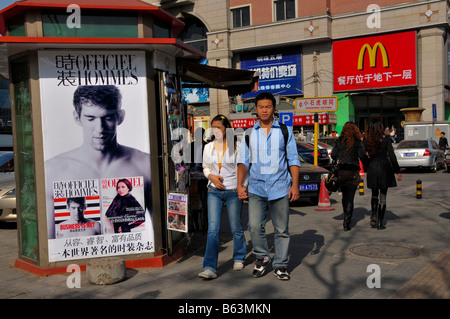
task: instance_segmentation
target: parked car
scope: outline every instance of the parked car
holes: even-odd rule
[[[17,221],[16,208],[16,189],[14,169],[14,156],[13,152],[7,151],[3,152],[0,152],[0,221]]]
[[[319,142],[329,145],[333,147],[334,146],[337,139],[337,137],[319,137],[318,140]]]
[[[307,142],[303,142],[297,141],[297,149],[299,154],[303,157],[305,161],[311,164],[314,164],[314,145],[312,145]],[[330,165],[331,161],[331,160],[326,149],[324,148],[318,148],[318,166],[324,167],[328,167]]]
[[[443,151],[439,149],[438,145],[433,139],[427,139],[423,140],[402,140],[394,150],[400,168],[416,168],[423,169],[421,168],[429,169],[433,172],[435,172],[441,167],[445,167],[445,155]]]
[[[450,150],[448,150],[447,149],[445,158],[446,168],[447,172],[450,173]]]
[[[330,159],[329,160],[329,164],[327,166],[331,165],[331,161],[332,161],[331,157],[331,153],[333,148],[331,145],[320,142],[318,142],[318,148],[321,148],[326,150]],[[313,146],[314,146],[314,141],[308,141],[310,142],[305,142],[307,143]]]
[[[308,198],[314,205],[317,205],[319,200],[320,194],[320,190],[321,182],[322,178],[327,178],[329,171],[322,167],[316,166],[307,162],[301,155],[299,155],[300,165],[299,183],[300,199]]]

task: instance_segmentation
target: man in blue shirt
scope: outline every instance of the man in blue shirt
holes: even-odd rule
[[[272,264],[275,276],[282,280],[289,280],[290,276],[287,270],[289,242],[290,238],[288,226],[289,220],[289,202],[299,199],[299,174],[300,164],[294,136],[292,130],[288,129],[289,135],[286,147],[280,124],[274,117],[276,102],[272,94],[268,92],[263,92],[257,95],[255,103],[259,120],[253,127],[248,146],[244,137],[238,162],[238,193],[240,200],[248,198],[249,206],[249,230],[253,246],[253,252],[256,257],[255,267],[253,273],[253,277],[261,277],[265,272],[266,267],[271,260],[265,232],[265,227],[268,209],[270,209],[274,231],[274,239],[275,252]],[[248,170],[248,193],[242,182]]]

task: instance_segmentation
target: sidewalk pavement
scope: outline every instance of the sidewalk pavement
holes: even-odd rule
[[[385,230],[372,229],[369,225],[370,195],[359,196],[357,191],[355,198],[355,207],[351,231],[345,233],[342,227],[343,217],[339,193],[333,193],[330,197],[334,211],[318,211],[306,201],[291,206],[290,219],[291,238],[289,271],[292,279],[288,281],[278,280],[270,271],[261,278],[252,278],[254,257],[251,253],[250,235],[245,231],[248,244],[248,255],[245,268],[241,271],[233,271],[232,250],[233,244],[227,220],[227,214],[223,214],[223,225],[220,236],[221,246],[219,255],[218,278],[213,280],[204,280],[196,277],[201,270],[207,235],[195,231],[185,256],[163,268],[127,269],[127,277],[123,282],[102,286],[90,284],[84,272],[81,276],[81,288],[68,288],[66,282],[70,273],[41,277],[13,267],[17,254],[17,236],[15,227],[0,229],[0,299],[70,299],[74,298],[91,299],[175,299],[186,300],[227,299],[231,300],[260,299],[268,300],[305,299],[450,299],[450,206],[447,202],[448,194],[438,194],[432,198],[419,200],[400,188],[389,190]],[[273,245],[273,228],[270,220],[266,228],[270,245]],[[247,219],[247,203],[243,212],[245,226]]]

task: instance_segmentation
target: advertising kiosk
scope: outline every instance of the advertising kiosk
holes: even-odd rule
[[[167,194],[177,177],[169,163],[171,138],[168,117],[178,112],[177,125],[184,125],[180,80],[177,76],[177,67],[185,58],[195,63],[205,58],[205,54],[175,39],[185,24],[159,8],[138,0],[117,1],[78,0],[76,6],[62,0],[26,0],[12,4],[0,12],[0,46],[6,50],[8,57],[13,123],[18,222],[19,251],[15,266],[42,275],[64,272],[69,264],[79,264],[82,268],[89,259],[116,256],[122,257],[129,267],[162,266],[175,257],[184,234],[168,231],[166,225],[166,212]]]

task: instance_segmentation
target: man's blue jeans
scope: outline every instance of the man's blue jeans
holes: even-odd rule
[[[258,196],[250,193],[248,195],[249,219],[249,230],[253,246],[253,252],[257,259],[261,259],[265,256],[270,256],[269,253],[270,253],[266,237],[265,227],[267,220],[267,213],[270,208],[272,222],[274,229],[274,250],[275,252],[272,264],[274,269],[281,267],[287,267],[288,263],[288,254],[290,238],[288,225],[289,221],[289,199],[288,195],[278,199],[269,201],[267,198]]]
[[[203,269],[209,269],[216,272],[218,259],[219,240],[220,222],[223,205],[225,204],[227,209],[231,231],[233,235],[233,260],[236,262],[244,262],[246,254],[246,240],[245,238],[241,220],[242,208],[242,202],[238,197],[237,191],[233,190],[219,190],[214,188],[209,190],[207,202],[208,208],[208,227],[207,242],[204,260],[203,263]]]

